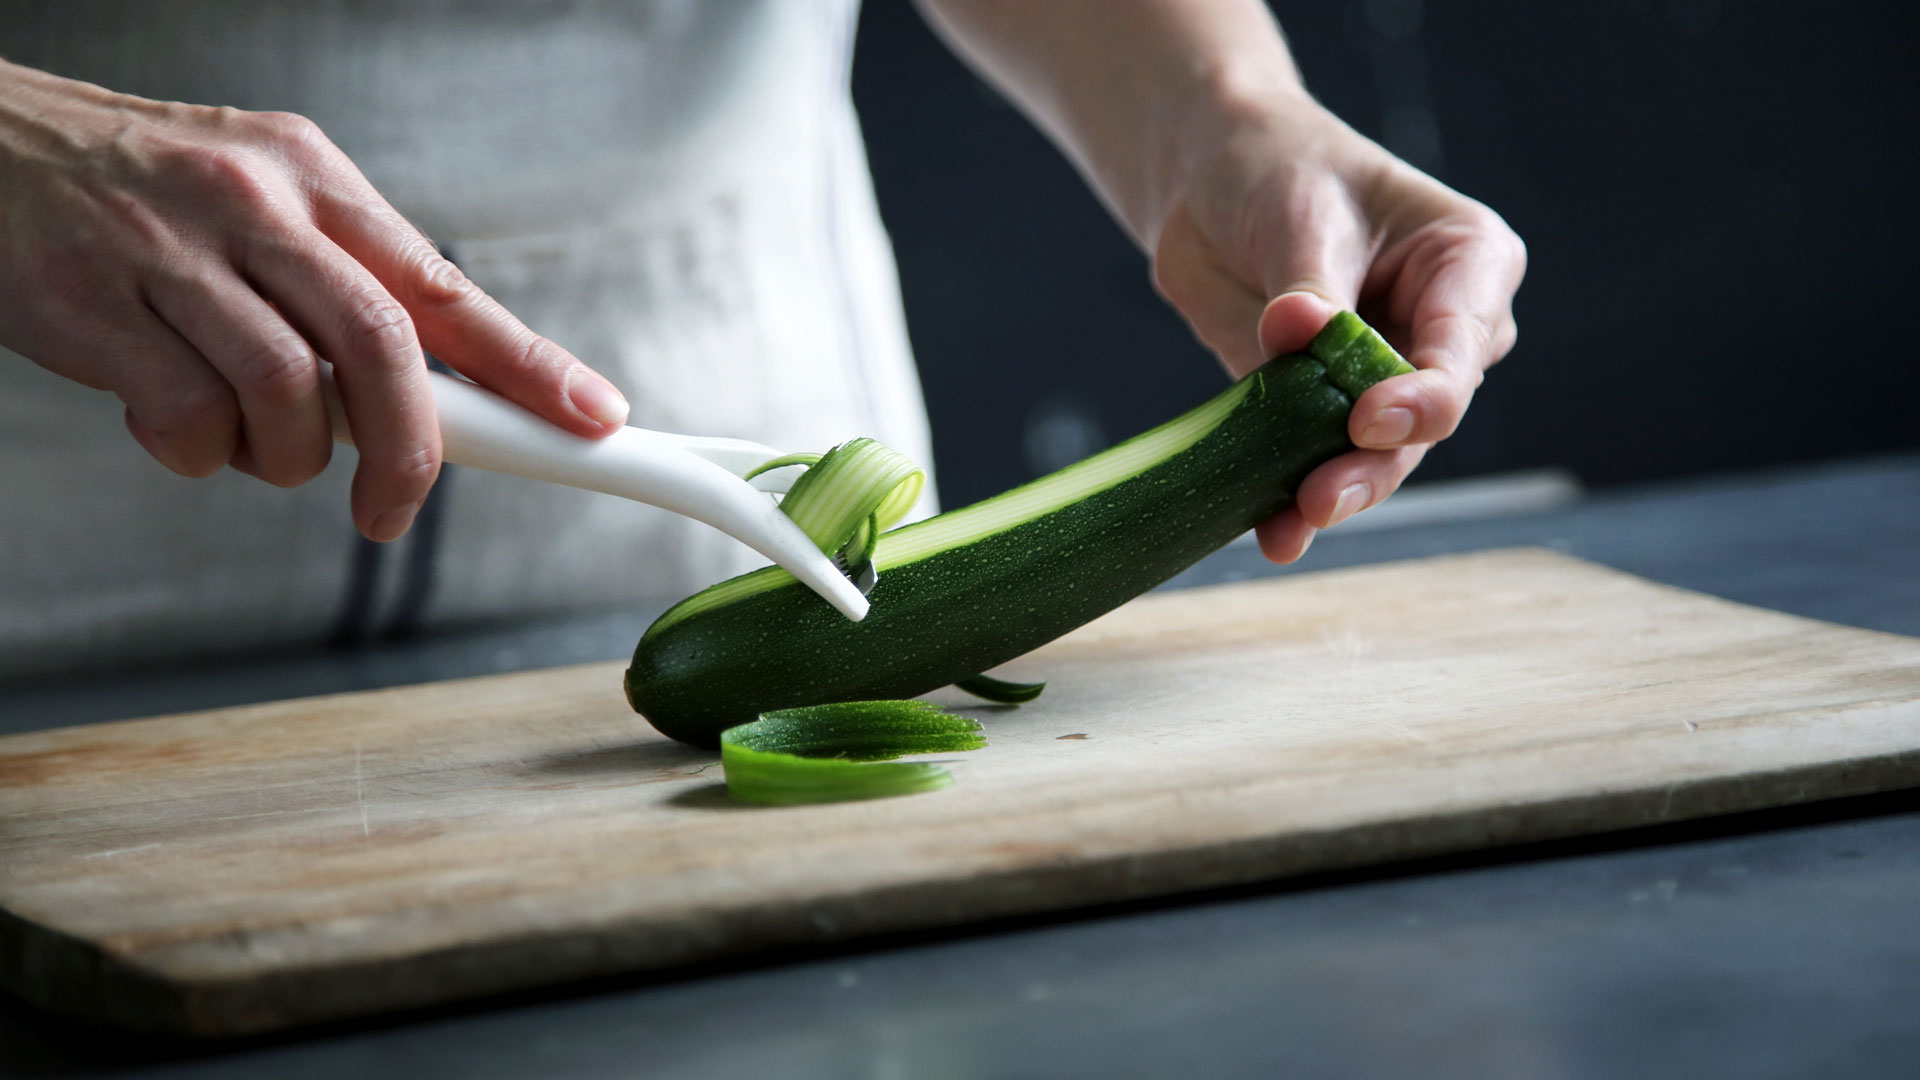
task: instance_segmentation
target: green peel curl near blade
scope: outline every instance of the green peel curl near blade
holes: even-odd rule
[[[856,437],[819,455],[802,453],[773,459],[746,473],[746,480],[775,468],[799,464],[808,466],[780,502],[781,509],[827,554],[838,559],[842,570],[853,576],[868,566],[880,533],[900,521],[913,506],[925,485],[925,473],[910,459],[875,439]]]

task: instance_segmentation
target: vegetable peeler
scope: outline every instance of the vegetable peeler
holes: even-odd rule
[[[800,468],[778,468],[748,481],[742,475],[782,452],[748,440],[680,435],[629,426],[597,441],[567,433],[499,395],[466,380],[438,372],[428,372],[446,462],[619,496],[659,507],[705,523],[742,542],[783,567],[853,621],[864,619],[869,605],[863,593],[768,495],[786,491]],[[336,443],[353,444],[331,369],[323,366],[323,385]]]

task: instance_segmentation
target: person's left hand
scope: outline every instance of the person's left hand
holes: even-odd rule
[[[1303,349],[1337,310],[1355,309],[1419,370],[1378,383],[1355,403],[1348,423],[1355,449],[1317,468],[1300,486],[1295,503],[1256,529],[1264,553],[1275,562],[1291,562],[1304,553],[1315,533],[1379,502],[1395,491],[1432,445],[1453,433],[1485,371],[1512,349],[1517,331],[1510,304],[1525,270],[1524,244],[1497,214],[1390,155],[1304,96],[1280,98],[1219,138],[1163,216],[1152,255],[1156,286],[1237,378],[1274,356]]]

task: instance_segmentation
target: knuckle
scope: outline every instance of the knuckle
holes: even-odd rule
[[[544,337],[528,332],[520,348],[516,363],[520,370],[532,373],[545,373],[563,378],[572,368],[571,357],[556,344]]]
[[[1495,211],[1484,203],[1472,202],[1465,212],[1459,215],[1462,221],[1477,232],[1488,235],[1509,231],[1504,219]]]
[[[1504,230],[1503,241],[1507,249],[1508,254],[1517,271],[1523,274],[1528,262],[1529,255],[1527,245],[1517,232],[1506,226]]]
[[[290,331],[257,343],[241,362],[236,377],[239,389],[244,396],[274,407],[290,406],[305,400],[318,384],[316,358],[306,342]]]
[[[436,306],[456,306],[474,299],[478,289],[459,268],[443,256],[421,237],[409,242],[403,254],[403,264],[407,279],[414,283],[419,301]]]
[[[1436,259],[1443,263],[1462,258],[1484,242],[1488,234],[1488,226],[1479,210],[1438,222],[1432,229],[1436,243],[1434,250]]]
[[[274,200],[264,163],[243,147],[226,144],[192,144],[175,149],[172,164],[188,183],[214,195],[225,203],[251,209],[259,209],[272,205]]]
[[[1510,316],[1504,320],[1495,340],[1495,349],[1492,359],[1496,363],[1509,354],[1516,345],[1518,336],[1517,321]]]
[[[238,413],[230,391],[223,385],[210,380],[175,389],[160,405],[154,431],[169,443],[181,443],[205,438],[210,440],[228,434],[237,427]]]
[[[387,462],[385,470],[395,487],[412,499],[422,498],[436,479],[441,465],[440,451],[430,445],[422,444],[403,449]]]
[[[258,130],[263,138],[279,149],[303,153],[323,153],[332,151],[333,145],[318,124],[304,115],[291,112],[260,112],[252,115]]]
[[[382,290],[371,290],[354,307],[348,321],[350,342],[382,361],[398,363],[408,360],[418,345],[411,317],[400,303]]]
[[[1525,243],[1504,217],[1481,204],[1478,209],[1477,223],[1482,234],[1497,246],[1501,253],[1512,259],[1524,262],[1526,251]]]
[[[1151,264],[1151,282],[1156,292],[1169,303],[1179,304],[1184,293],[1184,277],[1176,267],[1174,261],[1163,254],[1157,254]]]
[[[1505,262],[1523,270],[1527,257],[1526,244],[1503,216],[1483,204],[1476,203],[1463,217],[1462,225],[1472,238],[1482,243],[1491,244]]]

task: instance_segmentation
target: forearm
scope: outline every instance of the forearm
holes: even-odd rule
[[[1258,0],[917,0],[929,21],[950,45],[1028,114],[1066,152],[1136,239],[1149,248],[1167,210],[1198,162],[1238,124],[1271,122],[1272,115],[1311,106],[1277,25]]]
[[[61,77],[0,59],[0,167],[26,160],[43,160],[78,147],[94,148],[111,139],[127,110],[143,105],[158,106],[90,84]]]

